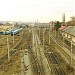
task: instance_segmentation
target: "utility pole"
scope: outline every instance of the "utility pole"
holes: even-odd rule
[[[64,35],[65,37],[64,32],[62,35],[63,39],[62,46],[64,46]]]
[[[13,46],[14,44],[14,30],[13,32]]]
[[[49,45],[50,43],[50,26],[49,28]]]
[[[71,44],[71,66],[73,66],[73,62],[72,57],[73,59],[72,50],[73,52],[72,47],[72,35],[71,38],[71,42],[70,40]]]
[[[44,48],[44,27],[43,29],[43,50]]]
[[[37,58],[37,37],[35,33],[35,45],[36,55],[35,53],[36,56],[36,60]]]
[[[39,28],[39,40],[40,38],[40,26]]]
[[[56,37],[56,29],[55,31],[55,39]]]
[[[14,30],[13,32],[13,46],[14,44]],[[14,25],[13,23],[13,27],[14,29]]]
[[[10,61],[10,54],[9,49],[9,45],[8,34],[7,37],[7,42],[8,54],[8,61]]]

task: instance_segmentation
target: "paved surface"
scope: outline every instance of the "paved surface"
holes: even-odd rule
[[[29,59],[29,54],[24,52],[24,51],[28,51],[27,50],[26,48],[22,53],[21,64],[21,75],[33,75],[31,66],[30,57]]]
[[[32,71],[31,64],[30,60],[29,55],[27,52],[25,55],[24,53],[24,63],[26,67],[26,74],[24,75],[33,75]]]

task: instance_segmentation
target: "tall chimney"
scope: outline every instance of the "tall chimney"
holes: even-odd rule
[[[65,13],[63,13],[62,18],[63,25],[65,25]]]

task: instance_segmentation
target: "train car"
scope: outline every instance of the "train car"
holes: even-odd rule
[[[24,28],[21,28],[11,31],[11,35],[15,34],[13,35],[15,35],[22,31],[23,29]]]
[[[2,34],[7,35],[11,33],[11,31],[6,31]]]
[[[3,35],[3,32],[1,30],[0,35]]]
[[[11,34],[11,32],[15,29],[12,29],[4,31],[4,33],[2,34],[6,35]]]
[[[20,25],[20,28],[26,28],[28,26],[26,25]]]

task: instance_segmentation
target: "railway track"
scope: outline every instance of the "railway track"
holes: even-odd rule
[[[56,67],[55,70],[55,74],[58,75],[66,75],[63,69],[59,67]]]
[[[32,66],[32,68],[34,75],[42,75],[40,71],[41,71],[41,69],[38,62],[36,57],[35,56],[33,51],[30,45],[31,45],[31,44],[30,40],[31,42],[30,38],[30,37],[26,39],[28,39],[28,43],[27,41],[28,45],[27,46],[30,57]]]
[[[65,71],[62,69],[61,65],[59,65],[59,62],[57,58],[54,54],[55,53],[51,52],[47,53],[47,54],[49,62],[53,63],[51,64],[53,67],[52,71],[53,70],[52,72],[54,72],[53,75],[66,75]],[[49,59],[50,59],[50,60],[49,61]]]
[[[72,48],[70,48],[71,44],[69,46],[68,44],[66,40],[65,42],[66,39],[64,37],[64,43],[62,39],[58,38],[54,39],[57,41],[59,45],[63,46],[69,50]],[[71,45],[74,47],[72,47],[74,55],[75,53],[75,45]],[[69,43],[70,43],[70,42],[69,41]]]
[[[32,63],[32,67],[34,74],[35,75],[41,75],[40,72],[41,68],[40,70],[39,64],[37,60],[34,55],[33,51],[29,48],[30,50],[29,49],[30,56]]]
[[[54,72],[53,75],[66,75],[66,73],[65,72],[64,69],[62,69],[61,65],[59,65],[60,63],[56,55],[54,53],[52,50],[49,50],[50,48],[49,48],[49,44],[45,38],[44,44],[45,43],[45,50],[47,52],[48,61],[52,63],[51,65],[54,66],[54,69],[52,69],[53,71],[52,72]],[[40,38],[42,43],[43,42],[42,38]],[[48,52],[48,51],[51,51],[51,52]],[[47,51],[46,50],[47,50]]]
[[[46,42],[45,47],[46,50],[47,48],[47,52],[46,52],[48,59],[52,64],[54,67],[52,68],[54,68],[52,72],[54,72],[53,75],[66,75],[65,70],[64,72],[64,68],[63,70],[60,64],[59,66],[60,63],[57,57],[53,51],[53,50],[50,49],[48,42],[44,41]]]
[[[54,64],[58,64],[58,62],[57,57],[53,54],[55,53],[50,52],[49,54],[48,52],[48,55],[53,65]]]
[[[45,75],[43,66],[42,62],[41,58],[42,59],[40,52],[40,50],[39,46],[40,48],[39,44],[35,31],[33,34],[35,34],[35,36],[33,35],[33,39],[35,44],[33,45],[35,46],[31,45],[35,48],[34,49],[36,48],[35,52],[34,50],[30,51],[33,53],[30,53],[32,57],[31,58],[32,60],[31,61],[37,60],[33,63],[32,68],[33,66],[34,75]]]
[[[10,53],[10,56],[12,56],[23,43],[24,41],[24,39],[26,35],[24,34],[20,41],[14,48],[16,50],[12,50],[8,53]],[[8,54],[7,54],[1,58],[0,59],[0,66],[4,61],[4,60],[8,59]]]

